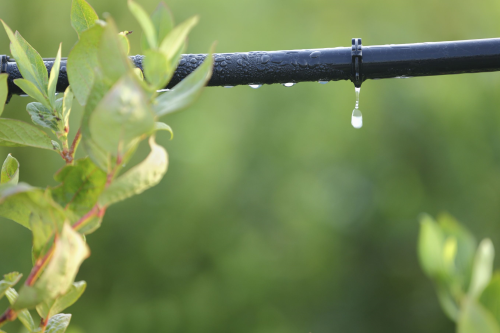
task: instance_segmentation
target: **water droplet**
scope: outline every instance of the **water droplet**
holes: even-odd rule
[[[311,59],[312,58],[318,58],[321,54],[321,52],[317,51],[316,51],[310,54]]]
[[[360,110],[359,109],[359,103],[360,87],[355,87],[356,99],[355,109],[353,111],[351,121],[352,126],[357,129],[361,128],[363,124],[362,114]]]
[[[297,83],[283,83],[282,85],[286,87],[291,87],[295,85]]]
[[[156,91],[160,93],[162,92],[166,92],[171,90],[169,89],[161,89],[159,90]]]
[[[235,87],[233,86],[227,85],[229,86],[224,86],[224,88],[231,88]]]
[[[321,81],[318,81],[318,83],[322,84],[326,84],[330,81],[319,80]]]
[[[361,112],[358,108],[355,108],[353,111],[351,121],[352,126],[357,129],[361,128],[363,125],[362,113]]]
[[[249,86],[254,89],[257,89],[263,86],[260,84],[252,84],[250,85]]]
[[[18,96],[22,97],[29,97],[29,95],[25,94],[22,94]]]

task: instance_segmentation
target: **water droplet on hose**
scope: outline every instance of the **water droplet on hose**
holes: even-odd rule
[[[254,89],[257,89],[263,86],[259,84],[251,84],[253,85],[249,85],[250,87]]]
[[[227,85],[229,86],[224,86],[224,88],[234,88],[234,86],[231,86]]]
[[[318,81],[318,83],[322,84],[326,84],[330,81],[319,80],[321,81]]]
[[[297,83],[283,83],[282,85],[286,87],[291,87],[295,85]]]

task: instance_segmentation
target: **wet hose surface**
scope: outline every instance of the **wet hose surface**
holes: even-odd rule
[[[475,40],[374,46],[363,46],[360,73],[362,80],[401,77],[410,77],[500,71],[500,38]],[[215,54],[213,75],[207,86],[229,86],[259,84],[294,83],[300,82],[353,80],[354,75],[352,67],[351,47],[339,47],[339,48],[261,52],[229,53]],[[183,56],[172,80],[166,88],[171,88],[195,70],[206,59],[207,54],[188,54]],[[9,74],[8,84],[10,94],[23,94],[22,90],[14,84],[14,80],[22,77],[15,62],[2,55],[1,71]],[[63,92],[69,84],[66,68],[67,62],[63,59],[57,88],[57,92]],[[136,67],[142,68],[144,56],[139,55],[130,57]],[[47,59],[45,64],[49,73],[53,63],[53,59]]]

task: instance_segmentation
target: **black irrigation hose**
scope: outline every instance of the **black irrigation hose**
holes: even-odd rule
[[[259,84],[294,83],[312,81],[327,81],[350,80],[358,86],[367,79],[375,79],[440,75],[500,71],[500,38],[489,39],[394,45],[370,46],[361,47],[361,39],[353,39],[352,47],[321,49],[282,51],[214,54],[215,62],[213,75],[208,86],[229,86]],[[196,69],[207,56],[203,54],[189,54],[183,56],[172,80],[166,88],[171,88]],[[14,84],[14,80],[22,77],[15,62],[1,55],[1,72],[10,74],[8,82],[10,94],[23,94],[22,90]],[[63,92],[69,84],[66,69],[66,60],[62,60],[57,92]],[[135,66],[142,69],[143,55],[130,57]],[[53,59],[46,59],[45,63],[49,71],[53,64]]]

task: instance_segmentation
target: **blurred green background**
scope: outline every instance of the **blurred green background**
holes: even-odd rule
[[[359,105],[364,114],[364,128],[356,130],[349,124],[355,96],[351,82],[302,83],[288,89],[277,85],[254,90],[245,86],[231,89],[209,88],[190,110],[165,118],[177,135],[172,142],[165,133],[159,138],[170,154],[170,170],[159,186],[109,209],[101,230],[87,238],[93,252],[78,275],[90,284],[82,299],[71,308],[73,332],[281,333],[360,332],[453,332],[453,326],[441,312],[431,284],[420,270],[416,255],[419,213],[451,212],[479,237],[489,236],[500,249],[500,111],[500,73],[479,74],[364,82]],[[169,0],[178,23],[194,14],[201,14],[201,22],[191,35],[189,53],[205,53],[214,39],[218,41],[217,52],[226,52],[350,46],[351,37],[362,37],[365,45],[423,42],[499,37],[500,2],[489,0],[479,2],[419,0],[405,1],[247,0]],[[61,42],[66,56],[78,38],[69,23],[70,0],[0,0],[0,17],[17,30],[45,57],[54,57]],[[26,274],[30,271],[30,232],[10,221],[0,220],[0,273],[18,270]],[[1,149],[2,160],[10,152],[21,162],[21,180],[39,186],[55,183],[51,175],[62,166],[62,160],[51,152],[26,149]],[[125,0],[90,0],[100,15],[111,12],[122,30],[136,30],[131,36],[133,54],[140,53],[140,29],[127,8]],[[25,106],[31,99],[14,97],[3,116],[28,120]],[[7,37],[0,32],[0,53],[9,53]],[[150,12],[155,8],[158,0],[138,0]],[[77,127],[80,108],[73,115],[73,132]]]

